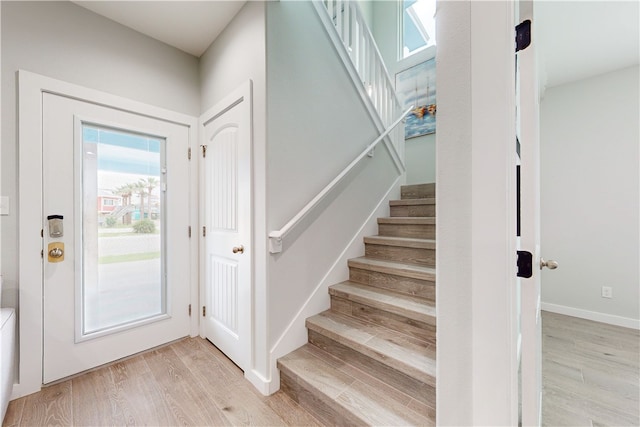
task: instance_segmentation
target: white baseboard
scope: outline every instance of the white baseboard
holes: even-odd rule
[[[273,380],[269,380],[263,377],[260,373],[252,369],[245,371],[245,379],[249,381],[262,395],[267,396],[274,393],[278,389],[272,390],[273,386]]]
[[[327,273],[320,281],[279,338],[273,346],[270,352],[271,373],[270,392],[273,393],[279,389],[279,373],[276,367],[277,359],[300,347],[306,343],[308,338],[305,322],[306,318],[313,316],[329,308],[330,300],[328,293],[328,286],[347,279],[342,276],[348,259],[362,256],[362,240],[364,236],[376,234],[377,224],[377,217],[388,216],[388,202],[393,196],[395,190],[399,196],[399,190],[404,178],[404,174],[397,178],[359,229],[354,235],[343,251],[337,258]]]
[[[10,400],[14,400],[37,392],[41,391],[41,385],[33,385],[29,384],[29,385],[18,383],[14,383]]]
[[[618,326],[640,330],[640,319],[629,318],[603,313],[586,310],[572,307],[549,303],[543,303],[541,305],[541,310],[571,316]]]

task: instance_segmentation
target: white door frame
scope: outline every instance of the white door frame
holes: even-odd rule
[[[99,91],[54,79],[26,71],[20,70],[18,74],[19,154],[18,188],[19,282],[19,302],[18,309],[20,338],[19,359],[19,382],[13,388],[12,400],[39,391],[42,385],[43,329],[42,311],[43,261],[41,257],[43,242],[40,233],[43,224],[42,187],[42,93],[47,92],[109,107],[183,125],[189,128],[189,148],[197,144],[197,118]],[[190,191],[191,214],[190,223],[198,224],[197,194],[197,162],[193,161],[191,165],[190,188],[184,191]],[[192,307],[198,307],[197,256],[193,256],[189,269]],[[192,314],[190,332],[191,336],[198,335],[199,317]],[[197,238],[191,238],[190,249],[194,255],[198,252]]]
[[[514,2],[510,1],[442,1],[438,3],[437,18],[438,127],[436,134],[437,194],[437,310],[438,314],[437,379],[437,425],[518,425],[518,387],[517,346],[515,141]]]
[[[521,168],[521,209],[522,213],[521,242],[522,250],[531,252],[533,256],[533,269],[531,278],[522,278],[521,291],[521,336],[522,340],[521,355],[521,421],[523,426],[540,426],[542,421],[541,309],[540,226],[540,179],[539,120],[539,91],[536,56],[538,34],[533,1],[520,0],[519,23],[528,19],[532,21],[532,38],[530,46],[518,53],[520,84],[520,116]]]

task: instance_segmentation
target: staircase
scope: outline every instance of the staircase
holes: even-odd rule
[[[118,219],[125,215],[134,211],[135,211],[135,206],[133,205],[123,205],[118,207],[109,213],[108,216],[118,218]]]
[[[379,235],[364,238],[366,256],[349,260],[350,279],[329,287],[332,308],[306,320],[309,343],[278,360],[282,389],[326,425],[435,425],[436,382],[435,237],[435,184],[402,186],[401,200],[390,202],[391,217],[378,219]]]

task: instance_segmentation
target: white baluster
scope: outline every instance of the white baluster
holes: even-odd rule
[[[343,18],[342,8],[343,4],[341,0],[336,0],[336,28],[338,32],[340,39],[344,42],[343,32],[342,28],[343,28],[342,22]]]
[[[350,46],[350,2],[346,0],[343,4],[343,39],[346,46],[348,50]]]

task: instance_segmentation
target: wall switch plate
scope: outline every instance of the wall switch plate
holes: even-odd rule
[[[612,298],[613,296],[613,292],[612,287],[603,286],[602,288],[601,295],[604,298]]]
[[[3,197],[0,197],[0,215],[9,215],[10,204],[9,197],[5,196],[1,196]]]

